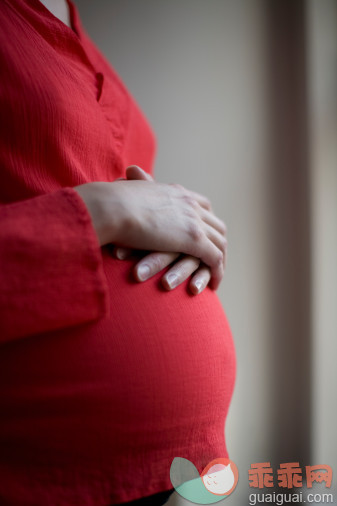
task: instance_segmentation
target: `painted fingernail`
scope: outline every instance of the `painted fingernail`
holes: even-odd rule
[[[194,284],[197,289],[197,293],[200,293],[202,290],[204,286],[204,283],[200,280],[196,280]]]
[[[150,268],[147,264],[143,264],[138,267],[137,272],[138,278],[141,280],[139,281],[144,281],[148,279],[151,273]]]
[[[170,289],[172,289],[176,287],[178,283],[178,276],[174,274],[168,274],[168,276],[166,278],[167,283]]]

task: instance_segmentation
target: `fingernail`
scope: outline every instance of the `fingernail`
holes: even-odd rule
[[[204,286],[204,283],[200,280],[196,280],[194,284],[197,289],[197,293],[200,293],[202,290]]]
[[[138,267],[137,272],[138,278],[142,281],[143,281],[147,280],[150,275],[150,268],[147,264],[143,264]]]
[[[118,259],[123,260],[125,259],[127,255],[127,251],[121,248],[117,248],[116,251],[116,255]]]
[[[178,283],[178,276],[174,274],[168,274],[168,276],[166,278],[167,283],[170,289],[172,289],[176,287]]]

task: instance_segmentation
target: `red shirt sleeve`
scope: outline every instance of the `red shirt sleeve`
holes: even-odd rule
[[[92,321],[104,317],[108,308],[106,279],[104,274],[100,247],[89,214],[83,201],[73,189],[65,188],[53,193],[36,197],[17,203],[0,206],[0,342]]]

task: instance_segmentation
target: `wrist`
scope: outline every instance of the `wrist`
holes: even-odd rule
[[[113,242],[113,235],[112,231],[113,227],[111,221],[111,217],[109,221],[109,213],[107,209],[107,203],[108,199],[106,195],[106,190],[105,186],[110,183],[93,182],[95,183],[89,183],[77,186],[73,188],[79,195],[83,201],[91,218],[92,224],[97,236],[100,246]]]

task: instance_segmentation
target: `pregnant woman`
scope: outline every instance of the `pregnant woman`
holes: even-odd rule
[[[234,383],[235,359],[233,343],[226,317],[214,290],[222,279],[226,239],[224,224],[213,214],[206,198],[178,186],[157,183],[151,178],[155,142],[150,127],[127,90],[82,29],[77,12],[70,0],[2,0],[0,7],[0,183],[0,499],[1,506],[106,506],[114,504],[163,504],[172,489],[169,466],[176,456],[191,460],[200,472],[213,458],[227,457],[224,426]],[[123,261],[116,257],[132,252]]]

